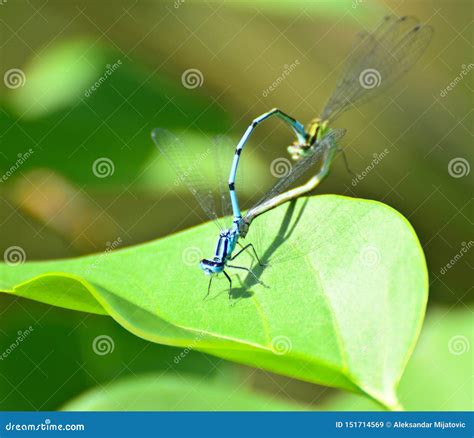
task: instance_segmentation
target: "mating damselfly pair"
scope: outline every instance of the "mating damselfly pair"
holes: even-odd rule
[[[256,217],[288,201],[312,191],[328,173],[338,148],[338,143],[345,133],[345,129],[335,129],[328,127],[342,112],[354,105],[371,99],[392,84],[414,65],[428,45],[432,34],[432,28],[419,23],[415,18],[389,16],[384,18],[374,31],[361,33],[346,60],[343,73],[320,116],[312,121],[307,128],[295,119],[278,109],[274,109],[254,119],[238,143],[230,167],[228,182],[228,193],[222,192],[220,198],[224,214],[229,204],[232,210],[233,220],[232,226],[227,228],[221,225],[212,193],[201,176],[199,164],[185,165],[189,156],[185,147],[175,135],[159,127],[153,131],[152,137],[161,154],[166,158],[177,174],[180,181],[184,183],[195,197],[205,214],[216,223],[220,230],[213,258],[200,260],[200,268],[210,277],[207,294],[209,294],[214,276],[223,272],[229,283],[229,296],[231,300],[232,280],[225,268],[245,270],[259,282],[251,268],[233,264],[234,260],[245,251],[251,250],[259,266],[265,266],[251,242],[242,246],[239,238],[245,238],[252,222]],[[236,177],[243,148],[256,127],[273,116],[277,117],[290,127],[297,139],[287,150],[296,162],[291,169],[272,186],[246,214],[242,214],[237,194]],[[312,169],[314,175],[303,185],[289,190],[290,185]]]

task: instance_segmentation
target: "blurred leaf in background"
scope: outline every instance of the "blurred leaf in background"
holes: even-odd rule
[[[178,360],[183,349],[167,347],[147,342],[131,334],[107,317],[55,308],[26,300],[19,300],[3,297],[0,304],[0,410],[53,410],[86,389],[117,381],[126,376],[136,376],[142,373],[156,373],[177,372],[203,379],[219,375],[225,367],[223,361],[194,351],[188,351],[185,360]]]
[[[474,397],[472,389],[472,373],[474,361],[473,347],[474,343],[473,328],[473,315],[470,309],[462,308],[455,310],[443,307],[436,307],[431,313],[425,324],[416,350],[400,383],[399,389],[401,402],[406,410],[421,411],[470,411],[474,409]],[[341,394],[329,399],[322,407],[327,410],[380,410],[378,406],[367,399],[356,395],[346,394]]]
[[[179,376],[154,375],[126,378],[114,384],[90,391],[67,403],[61,410],[74,411],[225,411],[290,411],[304,409],[295,403],[285,402],[274,397],[256,393],[242,387],[219,380],[215,381],[201,379],[180,374]]]

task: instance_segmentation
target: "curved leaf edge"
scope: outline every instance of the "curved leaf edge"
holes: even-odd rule
[[[424,320],[428,300],[429,280],[426,259],[423,249],[414,228],[405,216],[391,206],[375,200],[338,195],[324,194],[317,197],[341,198],[345,200],[363,202],[376,205],[386,209],[397,217],[405,224],[421,254],[424,263],[424,305],[420,309],[420,317],[416,332],[404,358],[404,364],[394,383],[394,394],[387,398],[387,394],[380,394],[362,385],[344,369],[322,361],[319,363],[330,369],[333,369],[348,379],[349,386],[344,388],[349,391],[363,394],[373,400],[387,410],[404,410],[395,394],[407,364],[413,353],[420,335]],[[81,284],[105,311],[109,315],[119,324],[129,331],[137,336],[152,342],[181,347],[189,346],[189,340],[183,341],[171,340],[139,330],[130,323],[110,306],[95,287],[91,283],[79,276],[62,272],[54,272],[36,276],[16,285],[13,289],[0,291],[4,293],[13,294],[20,288],[46,277],[56,276],[74,280]],[[267,352],[274,352],[271,346],[267,348],[259,344],[247,343],[243,341],[224,337],[210,332],[206,334],[221,341],[230,342],[233,348],[225,347],[230,350],[248,350],[248,348],[235,348],[236,345],[249,347]],[[155,243],[172,235],[190,232],[204,224],[199,224],[185,230],[148,242],[120,249],[114,252],[124,252],[132,250],[136,247]],[[221,346],[208,345],[194,348],[205,353],[216,355],[212,350],[224,351]],[[203,332],[192,328],[183,327],[170,323],[160,316],[153,315],[166,323],[195,335]],[[316,379],[307,381],[317,384],[321,383]],[[68,309],[81,311],[80,309],[63,306]],[[306,360],[305,355],[294,355]],[[93,253],[84,257],[93,257]],[[311,358],[310,362],[316,362]],[[323,386],[329,386],[326,382]]]

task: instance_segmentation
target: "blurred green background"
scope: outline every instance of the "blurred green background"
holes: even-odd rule
[[[439,363],[419,391],[424,397],[404,397],[410,409],[469,409],[472,404],[472,377],[473,361],[471,344],[463,354],[453,354],[447,346],[452,337],[472,335],[472,154],[472,4],[468,1],[272,1],[71,1],[7,0],[0,5],[1,46],[0,151],[0,251],[15,245],[24,249],[27,261],[76,256],[101,251],[120,237],[122,247],[158,238],[202,222],[195,203],[156,154],[149,133],[156,125],[178,132],[190,148],[205,144],[215,135],[223,134],[237,140],[254,117],[276,106],[305,123],[318,114],[334,87],[341,64],[357,32],[374,27],[385,14],[414,15],[435,28],[434,40],[421,60],[410,73],[379,99],[344,114],[334,125],[349,129],[342,143],[353,172],[360,175],[377,155],[388,148],[389,154],[355,185],[339,156],[330,175],[317,191],[378,200],[389,204],[410,219],[425,250],[430,276],[428,320],[419,345],[427,345],[409,364],[416,369],[424,361]],[[18,331],[34,326],[34,334],[23,342],[20,349],[0,363],[0,410],[55,410],[87,389],[145,374],[178,378],[185,375],[202,381],[223,382],[237,393],[243,388],[247,392],[226,408],[259,408],[255,403],[246,404],[254,392],[269,397],[267,408],[295,405],[313,409],[357,408],[359,401],[341,402],[342,393],[237,365],[192,351],[182,362],[173,361],[180,350],[148,343],[131,335],[108,318],[71,312],[4,295],[0,297],[0,352],[14,341]],[[246,153],[244,199],[252,198],[253,188],[270,183],[270,162],[283,155],[292,135],[276,120],[258,128]],[[115,339],[115,349],[111,355],[99,356],[91,349],[94,338],[104,334]],[[272,92],[267,89],[293,63],[296,67]],[[190,69],[196,70],[197,84],[186,83],[183,74]],[[97,176],[96,162],[106,158],[106,177]],[[453,383],[433,392],[436,383],[446,378]],[[440,351],[450,360],[437,360],[434,352]]]

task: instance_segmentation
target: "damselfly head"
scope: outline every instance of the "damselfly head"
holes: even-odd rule
[[[200,267],[206,275],[210,275],[217,274],[223,271],[224,267],[224,263],[220,260],[216,260],[202,259],[200,262]]]

